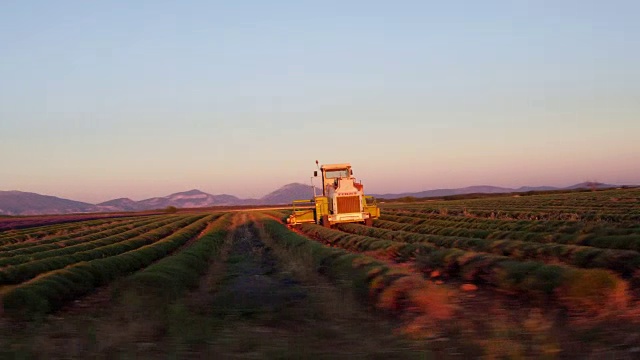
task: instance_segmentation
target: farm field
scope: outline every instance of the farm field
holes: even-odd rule
[[[62,215],[40,216],[0,216],[0,231],[7,231],[19,229],[33,228],[38,226],[57,225],[82,221],[87,220],[115,218],[133,216],[129,213],[99,213],[95,214],[78,214]],[[151,215],[155,213],[153,212],[136,213],[135,216]]]
[[[292,230],[283,225],[287,210],[209,211],[93,219],[42,225],[0,231],[0,296],[2,300],[0,351],[3,357],[50,358],[122,357],[327,358],[612,358],[631,359],[640,357],[640,189],[615,190],[459,200],[382,204],[382,216],[371,225],[344,224],[329,228],[307,223]]]

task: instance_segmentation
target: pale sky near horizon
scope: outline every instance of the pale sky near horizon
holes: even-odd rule
[[[545,185],[566,186],[587,180],[621,184],[640,184],[640,1],[229,1],[6,1],[0,2],[0,190],[22,190],[97,203],[121,196],[138,200],[196,188],[215,194],[226,193],[244,197],[259,197],[290,181],[308,183],[317,158],[321,163],[350,162],[369,193],[386,193],[480,185],[517,187]]]

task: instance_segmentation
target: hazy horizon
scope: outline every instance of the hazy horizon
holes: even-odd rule
[[[140,200],[196,188],[212,194],[226,193],[243,198],[257,198],[290,182],[308,183],[317,159],[322,163],[350,162],[368,193],[394,193],[483,185],[516,188],[522,186],[568,186],[588,180],[615,184],[640,184],[640,21],[640,1],[600,1],[374,2],[199,2],[164,3],[148,1],[105,3],[74,1],[0,2],[0,190],[21,190],[94,203],[125,197]]]
[[[53,196],[78,201],[94,204],[97,204],[122,198],[128,198],[135,201],[139,201],[159,197],[163,197],[177,193],[188,192],[188,191],[197,190],[214,195],[232,195],[242,199],[258,199],[289,184],[296,183],[307,185],[306,183],[298,182],[291,182],[282,185],[277,188],[272,189],[265,193],[252,197],[248,197],[230,193],[225,191],[205,190],[203,188],[175,189],[165,194],[157,194],[150,196],[141,197],[123,196],[115,196],[108,198],[95,200],[85,199],[79,199],[70,197],[62,196],[58,194],[42,193],[35,191],[11,189],[0,189],[0,191],[16,191],[36,193],[43,195]],[[432,190],[451,189],[479,186],[491,186],[512,189],[517,189],[523,187],[551,186],[560,189],[566,188],[583,182],[570,183],[557,185],[542,184],[538,185],[523,185],[505,186],[489,184],[475,184],[452,187],[424,188],[409,190],[394,189],[394,191],[388,192],[370,191],[365,187],[365,194],[395,194],[419,192]],[[603,183],[612,185],[627,186],[640,186],[638,183],[628,183],[622,184],[597,181],[599,183]],[[316,189],[320,191],[316,181]],[[311,194],[311,185],[309,182],[310,192]],[[586,179],[584,182],[591,181]]]

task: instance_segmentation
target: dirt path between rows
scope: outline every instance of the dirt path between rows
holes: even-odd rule
[[[200,334],[208,334],[206,344],[186,351],[183,355],[190,358],[213,353],[222,358],[381,358],[389,359],[413,357],[420,358],[424,351],[419,345],[410,343],[394,332],[394,328],[385,319],[374,316],[363,308],[343,290],[336,287],[320,276],[302,259],[281,249],[259,229],[251,216],[243,213],[236,215],[234,223],[236,228],[228,248],[223,279],[213,287],[213,292],[200,289],[197,294],[208,293],[208,303],[204,305],[201,298],[194,310],[200,318],[217,319],[198,329]]]

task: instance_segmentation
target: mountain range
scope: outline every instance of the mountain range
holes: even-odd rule
[[[175,193],[164,197],[156,197],[138,201],[127,198],[119,198],[100,203],[94,204],[34,193],[17,191],[0,191],[0,215],[36,215],[104,212],[139,211],[161,209],[171,206],[178,208],[196,208],[218,206],[269,205],[290,204],[293,199],[311,199],[313,195],[312,188],[308,185],[297,183],[293,183],[284,186],[258,199],[242,199],[235,196],[226,194],[216,195],[209,194],[196,189],[184,192]]]
[[[384,194],[378,194],[372,195],[377,198],[394,199],[405,197],[425,198],[428,197],[439,197],[455,195],[459,195],[479,193],[491,194],[519,192],[540,191],[565,190],[571,190],[583,188],[588,189],[594,186],[601,189],[617,187],[617,185],[598,183],[593,183],[583,182],[585,183],[576,184],[568,187],[562,188],[550,186],[539,186],[537,187],[525,186],[518,188],[509,188],[483,185],[449,189],[438,189],[415,192]]]
[[[242,199],[235,196],[226,194],[216,195],[209,194],[196,189],[184,192],[175,193],[164,197],[158,197],[137,201],[127,198],[119,198],[97,204],[93,204],[28,192],[14,191],[0,191],[0,215],[33,215],[102,212],[139,211],[146,210],[163,209],[169,206],[180,208],[195,208],[217,206],[270,205],[290,204],[294,199],[311,199],[313,195],[311,186],[299,183],[290,183],[258,199]],[[595,183],[582,183],[564,188],[559,188],[550,186],[509,188],[490,186],[473,186],[462,188],[429,190],[425,191],[388,194],[370,194],[377,198],[392,199],[407,197],[423,198],[478,193],[501,193],[554,190],[565,190],[595,187],[599,189],[617,187],[618,185]]]

